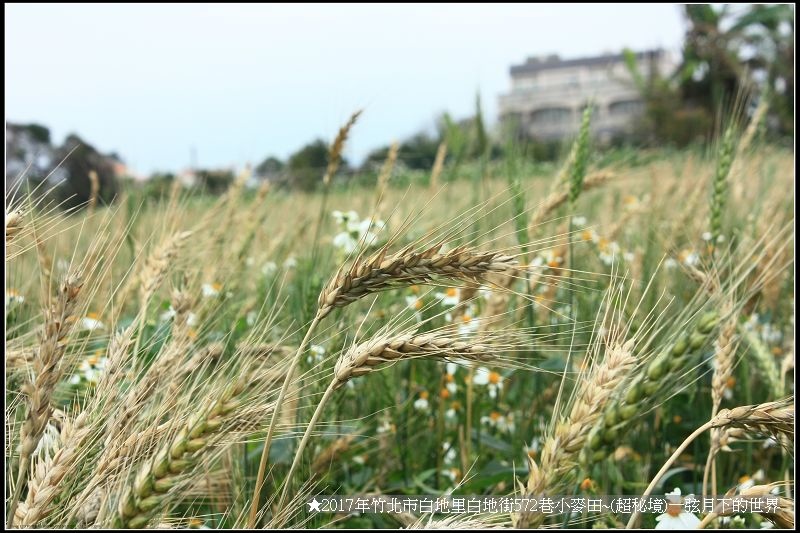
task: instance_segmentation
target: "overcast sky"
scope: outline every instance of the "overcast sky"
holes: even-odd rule
[[[435,114],[446,110],[459,119],[473,113],[475,93],[480,90],[489,124],[497,122],[497,97],[510,86],[509,67],[532,55],[557,53],[566,58],[620,50],[624,47],[679,49],[684,28],[678,4],[652,5],[338,5],[46,5],[6,4],[6,120],[14,122],[36,122],[50,127],[56,144],[73,130],[103,152],[116,151],[137,171],[148,173],[157,169],[174,171],[189,165],[192,146],[202,167],[258,162],[269,154],[283,158],[316,136],[329,140],[354,109],[366,110],[353,132],[345,155],[358,162],[369,150],[431,126]]]

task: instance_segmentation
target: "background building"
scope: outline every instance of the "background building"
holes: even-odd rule
[[[510,67],[512,82],[510,93],[500,97],[501,120],[514,125],[519,135],[540,141],[557,140],[574,134],[577,130],[583,109],[591,101],[595,106],[592,125],[593,132],[603,141],[630,133],[637,117],[643,111],[643,102],[622,54],[609,54],[600,56],[563,60],[556,55],[529,58],[524,64]],[[654,71],[664,74],[670,73],[674,68],[674,64],[664,50],[651,50],[635,54],[640,72],[645,76]]]

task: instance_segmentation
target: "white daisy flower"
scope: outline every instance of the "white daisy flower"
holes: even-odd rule
[[[6,292],[5,305],[8,310],[10,306],[17,305],[24,303],[25,299],[19,292],[14,289],[7,289]]]
[[[457,452],[450,442],[442,443],[442,449],[445,454],[443,459],[445,464],[450,464],[456,461],[457,456]]]
[[[656,517],[657,524],[655,529],[672,529],[687,530],[696,529],[701,522],[699,518],[693,514],[685,511],[685,507],[681,500],[681,493],[680,488],[676,488],[674,491],[665,495],[668,501],[668,508],[667,512]],[[689,495],[687,499],[694,499],[693,495]]]
[[[341,250],[346,254],[349,254],[355,251],[358,245],[358,241],[348,232],[341,232],[334,237],[332,242],[333,246]]]
[[[460,475],[460,470],[456,468],[450,468],[442,471],[442,475],[443,475],[448,478],[451,482],[455,483],[459,477]]]
[[[323,361],[326,351],[324,347],[319,345],[314,345],[312,344],[309,349],[309,354],[307,357],[307,363],[312,364],[318,363]]]
[[[269,276],[275,273],[278,267],[276,263],[272,261],[268,261],[262,265],[261,271],[264,276]]]
[[[100,330],[105,329],[105,325],[99,320],[99,316],[94,313],[90,313],[86,316],[81,319],[79,327],[81,331],[89,331]]]
[[[478,367],[474,375],[473,380],[474,384],[488,387],[490,398],[496,398],[498,391],[502,390],[503,384],[503,377],[498,372],[490,370],[484,367]]]
[[[438,292],[434,295],[444,306],[452,307],[458,304],[460,300],[459,297],[459,289],[455,288],[449,288],[444,292]]]
[[[673,269],[678,266],[678,262],[673,258],[668,258],[666,259],[665,259],[663,264],[665,268],[669,270]]]
[[[428,397],[429,395],[427,391],[420,392],[419,398],[415,401],[413,405],[415,409],[422,411],[427,411],[429,408],[429,404]]]
[[[573,225],[578,226],[585,226],[587,222],[587,221],[586,217],[582,216],[576,216],[572,218],[572,221]]]
[[[472,318],[472,317],[468,309],[460,318],[460,323],[458,327],[458,332],[461,337],[468,338],[474,335],[478,330],[479,324],[479,320]]]
[[[297,265],[297,259],[293,256],[289,256],[283,263],[283,267],[285,270],[289,270],[295,268]]]
[[[220,292],[222,287],[219,283],[204,283],[201,288],[202,294],[205,297],[214,297],[218,296]]]
[[[700,257],[698,256],[700,255],[695,252],[691,252],[687,254],[686,255],[683,261],[687,266],[695,266],[699,263]]]

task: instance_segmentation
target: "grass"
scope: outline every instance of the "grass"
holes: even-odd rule
[[[447,166],[445,143],[431,173],[408,173],[397,163],[395,149],[372,184],[365,177],[345,184],[328,168],[321,193],[245,188],[245,175],[216,199],[176,185],[165,199],[146,198],[135,188],[110,207],[93,202],[87,209],[65,213],[18,189],[6,195],[6,510],[16,527],[397,527],[391,516],[308,514],[304,499],[311,494],[637,495],[646,490],[717,494],[769,486],[792,502],[794,310],[792,156],[728,129],[717,154],[689,150],[598,155],[581,139],[561,167],[530,164],[517,146],[506,161]],[[655,526],[655,515],[631,516],[606,513],[585,516],[487,515],[461,520],[466,527],[581,526]],[[747,526],[794,521],[787,503],[778,514],[743,514]],[[413,527],[448,527],[459,520],[403,515],[400,523]],[[355,114],[330,149],[340,155],[348,136],[358,135]],[[727,527],[729,515],[701,515],[705,526]]]

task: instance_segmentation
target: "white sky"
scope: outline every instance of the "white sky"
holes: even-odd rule
[[[189,164],[191,147],[195,147],[201,167],[258,162],[271,153],[283,159],[317,135],[329,141],[351,112],[362,107],[366,110],[353,132],[345,155],[358,162],[372,149],[431,126],[434,115],[446,110],[459,119],[473,113],[475,93],[480,90],[488,123],[496,122],[498,95],[510,87],[509,67],[532,55],[557,53],[566,58],[620,50],[625,46],[637,49],[661,47],[678,51],[684,30],[680,6],[673,4],[649,5],[474,5],[204,5],[48,5],[6,4],[6,120],[14,122],[37,122],[50,127],[57,144],[72,130],[102,151],[116,151],[138,171],[177,170]]]

